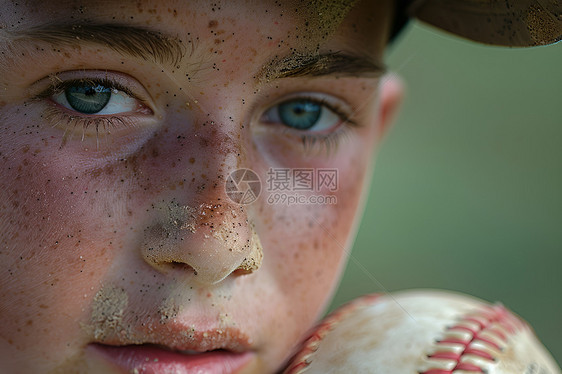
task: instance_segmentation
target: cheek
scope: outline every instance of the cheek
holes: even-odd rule
[[[111,214],[115,207],[111,205],[101,182],[89,175],[72,171],[73,167],[67,167],[71,160],[62,156],[58,149],[59,140],[40,137],[33,126],[3,119],[2,124],[14,128],[13,136],[3,136],[0,146],[0,153],[3,158],[0,168],[0,237],[2,248],[0,252],[0,273],[6,274],[0,278],[1,317],[3,324],[0,333],[14,350],[32,350],[39,359],[49,347],[58,346],[62,347],[74,341],[79,334],[79,323],[74,323],[88,313],[88,302],[95,292],[93,287],[103,275],[113,248],[107,227],[115,224]],[[58,350],[49,359],[53,359],[63,351]]]
[[[275,279],[277,298],[281,304],[271,304],[272,313],[276,313],[280,310],[291,315],[294,326],[283,326],[284,331],[293,330],[293,342],[299,341],[297,337],[303,334],[324,309],[338,281],[342,268],[349,253],[362,198],[365,192],[365,180],[369,175],[370,162],[374,147],[376,127],[372,127],[343,145],[331,159],[323,158],[315,161],[310,159],[304,164],[293,156],[291,167],[322,168],[331,168],[337,171],[338,184],[334,192],[326,188],[317,192],[299,194],[323,196],[334,196],[335,204],[267,204],[267,198],[273,194],[267,190],[267,185],[255,209],[256,225],[264,246],[264,272],[271,274]],[[268,166],[255,162],[261,166],[260,172],[265,176]],[[285,191],[289,195],[294,195],[294,191]],[[290,156],[283,158],[287,161]]]
[[[322,198],[324,202],[288,205],[278,204],[267,205],[264,209],[269,209],[262,220],[266,225],[264,229],[264,235],[270,237],[273,246],[280,249],[272,255],[282,257],[281,263],[286,264],[296,275],[295,281],[301,279],[305,282],[304,286],[322,286],[326,281],[335,280],[334,274],[338,269],[349,248],[348,242],[353,233],[353,226],[358,212],[359,204],[364,188],[364,180],[369,160],[353,160],[353,166],[341,164],[339,168],[331,165],[337,172],[338,184],[337,190],[330,192],[326,190],[303,195],[308,199],[315,197]],[[288,195],[295,195],[289,191]]]

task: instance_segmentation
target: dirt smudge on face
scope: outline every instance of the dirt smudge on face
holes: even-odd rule
[[[291,4],[294,11],[294,15],[301,20],[292,33],[296,43],[295,48],[298,53],[310,53],[317,52],[321,44],[328,39],[338,28],[359,0],[314,0],[310,1],[296,0]]]
[[[180,310],[180,306],[176,302],[173,297],[171,298],[167,298],[159,308],[160,320],[160,324],[164,324],[171,320],[175,319],[177,317]]]
[[[313,38],[320,40],[326,38],[336,30],[346,17],[350,11],[359,0],[313,0],[305,2],[306,15],[305,16],[305,24]]]
[[[163,231],[165,231],[167,237],[173,236],[182,231],[187,230],[192,233],[196,233],[196,227],[197,211],[195,208],[185,205],[181,205],[174,201],[173,201],[168,204],[158,206],[156,210],[162,210],[166,214],[159,215],[166,218],[161,220],[160,225]]]
[[[155,223],[146,229],[145,236],[145,241],[143,247],[145,256],[151,261],[155,263],[162,262],[173,262],[177,260],[173,247],[186,235],[186,232],[193,234],[197,231],[197,226],[198,214],[197,209],[187,205],[180,204],[173,200],[171,201],[154,204],[153,208],[157,214]]]
[[[295,12],[300,21],[293,31],[292,29],[287,36],[292,38],[294,44],[289,55],[283,57],[275,56],[262,70],[257,76],[256,80],[259,85],[276,79],[304,75],[308,75],[312,72],[321,71],[329,60],[319,55],[322,46],[339,27],[355,5],[358,0],[313,0],[308,2],[300,1],[295,1]]]
[[[126,291],[122,288],[114,286],[104,286],[95,294],[94,301],[92,308],[91,323],[90,327],[93,331],[94,339],[101,340],[110,335],[114,335],[116,330],[121,327],[124,313],[128,305],[129,300]]]

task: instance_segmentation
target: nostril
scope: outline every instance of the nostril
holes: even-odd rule
[[[184,271],[191,271],[196,275],[198,274],[196,270],[191,266],[185,263],[180,262],[176,261],[172,261],[168,264],[175,270]]]

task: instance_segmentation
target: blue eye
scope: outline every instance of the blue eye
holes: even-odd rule
[[[93,115],[111,115],[129,112],[133,112],[138,109],[138,100],[124,89],[116,88],[116,84],[109,82],[85,79],[86,80],[72,80],[63,82],[52,96],[52,100],[64,107],[80,114]]]
[[[342,122],[346,120],[343,115],[335,113],[331,106],[320,99],[298,98],[285,101],[270,108],[263,114],[262,121],[266,123],[279,123],[294,129],[311,132],[319,132],[333,128]]]

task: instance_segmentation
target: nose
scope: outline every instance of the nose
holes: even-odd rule
[[[214,284],[223,280],[231,274],[240,275],[256,271],[261,263],[263,255],[261,244],[248,213],[249,207],[231,199],[225,182],[231,172],[236,171],[245,154],[241,148],[240,141],[226,124],[222,126],[217,124],[207,131],[204,126],[184,138],[171,131],[168,133],[170,146],[160,156],[164,160],[174,160],[178,165],[171,169],[166,161],[160,161],[154,173],[168,180],[188,181],[172,191],[161,192],[153,197],[147,225],[145,225],[141,250],[144,260],[158,270],[164,272],[179,268],[192,273],[194,282],[205,284]]]
[[[251,273],[259,268],[263,255],[260,240],[253,227],[249,222],[246,212],[245,207],[228,201],[224,197],[212,202],[201,203],[195,206],[180,203],[175,200],[159,203],[155,207],[157,217],[145,232],[145,238],[142,248],[142,254],[146,262],[162,271],[180,264],[193,272],[195,281],[204,284],[216,284],[232,273],[241,274]]]

